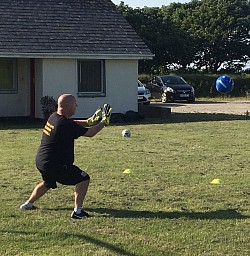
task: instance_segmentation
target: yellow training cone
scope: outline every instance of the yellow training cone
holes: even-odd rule
[[[211,181],[211,184],[213,184],[217,185],[222,184],[222,181],[219,179],[215,179]]]
[[[126,169],[122,172],[126,174],[131,174],[132,172],[132,170],[130,169]]]

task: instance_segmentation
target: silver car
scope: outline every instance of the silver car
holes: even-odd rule
[[[151,93],[139,79],[138,81],[138,103],[141,104],[149,105],[150,104],[151,94]]]

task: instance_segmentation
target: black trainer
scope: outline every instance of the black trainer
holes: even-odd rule
[[[76,219],[89,218],[90,216],[88,213],[83,210],[80,210],[82,211],[78,214],[74,211],[72,212],[71,217],[72,219]]]

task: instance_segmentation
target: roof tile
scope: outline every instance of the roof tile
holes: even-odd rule
[[[0,53],[10,53],[57,54],[65,54],[86,55],[90,54],[121,55],[134,55],[153,56],[148,48],[124,18],[118,11],[113,3],[109,0],[1,0],[0,11]]]

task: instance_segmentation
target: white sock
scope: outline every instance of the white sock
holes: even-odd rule
[[[79,208],[74,208],[74,211],[78,214],[80,214],[82,210],[82,207],[77,207]]]

